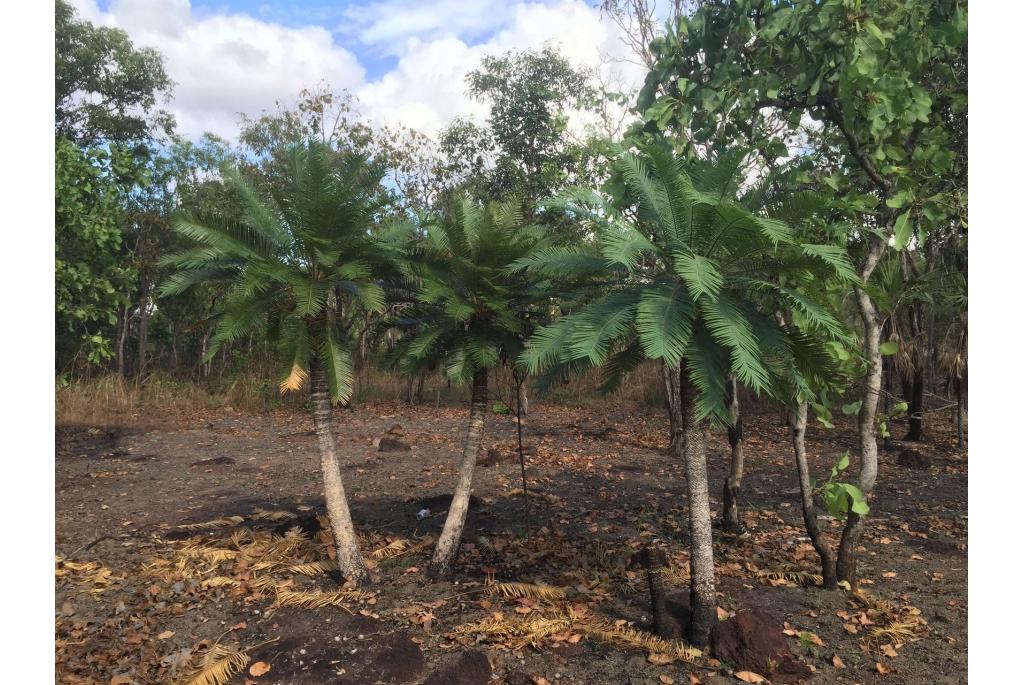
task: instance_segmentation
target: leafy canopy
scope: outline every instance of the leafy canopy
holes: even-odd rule
[[[612,279],[609,289],[587,306],[536,332],[522,358],[531,373],[557,374],[565,370],[604,365],[607,388],[643,359],[661,359],[672,368],[684,363],[688,380],[698,389],[698,416],[729,423],[725,400],[729,374],[755,391],[776,395],[806,383],[805,375],[827,373],[831,363],[821,341],[842,337],[843,329],[831,314],[788,286],[785,277],[843,278],[851,270],[844,256],[819,245],[797,243],[791,227],[766,215],[748,210],[739,189],[742,154],[728,155],[709,162],[691,163],[670,151],[665,141],[641,145],[638,153],[623,153],[614,161],[610,200],[596,193],[577,192],[560,199],[558,203],[592,225],[597,249],[607,268],[597,278]],[[594,278],[593,264],[577,252],[559,251],[521,260],[516,267],[547,273],[555,266],[585,285]],[[800,309],[805,328],[779,323],[773,314],[788,308]]]
[[[442,364],[448,377],[458,383],[468,382],[476,370],[493,368],[503,361],[514,361],[518,356],[547,295],[544,285],[546,278],[509,269],[513,264],[535,252],[542,245],[537,229],[523,226],[522,216],[513,205],[493,203],[484,205],[463,197],[446,212],[427,221],[421,230],[408,235],[406,272],[413,285],[414,307],[402,320],[392,322],[410,331],[397,345],[391,360],[407,372]]]
[[[334,152],[324,144],[312,143],[291,148],[287,167],[268,193],[252,185],[234,168],[224,169],[225,182],[240,198],[243,218],[236,220],[223,216],[180,215],[173,224],[174,231],[194,242],[195,247],[164,257],[163,264],[176,270],[161,286],[161,295],[175,295],[201,283],[223,283],[230,286],[217,314],[217,327],[207,358],[212,357],[221,345],[269,325],[269,333],[286,365],[282,390],[298,390],[314,363],[320,363],[327,374],[332,399],[343,400],[351,395],[351,366],[349,332],[340,323],[341,314],[353,309],[380,311],[385,305],[381,277],[393,267],[393,256],[387,245],[369,233],[378,207],[381,169],[360,155]]]

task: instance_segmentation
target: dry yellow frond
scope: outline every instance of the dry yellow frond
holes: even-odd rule
[[[290,373],[288,377],[281,381],[279,388],[282,395],[290,391],[297,391],[301,389],[308,377],[308,373],[297,363],[294,363]]]
[[[594,616],[590,616],[573,624],[574,629],[608,643],[626,647],[637,648],[668,655],[685,662],[692,663],[703,654],[700,650],[676,640],[667,640],[628,625],[618,625],[607,619]]]
[[[565,598],[565,589],[546,585],[516,582],[492,583],[489,587],[491,594],[498,594],[507,598],[525,598],[549,600],[560,600]]]
[[[214,576],[214,577],[201,581],[201,586],[205,588],[213,588],[231,586],[238,586],[241,584],[238,580],[225,576]]]
[[[774,569],[772,570],[761,570],[756,573],[759,578],[773,580],[782,580],[804,586],[820,585],[824,582],[821,575],[808,572],[802,570],[780,569]]]
[[[223,517],[209,521],[191,524],[184,524],[177,526],[181,530],[205,530],[236,526],[245,521],[244,517],[235,515]]]
[[[398,539],[372,552],[371,557],[377,560],[381,560],[397,556],[409,550],[411,546],[410,540],[404,539]]]
[[[292,565],[280,570],[285,573],[311,576],[338,570],[338,566],[336,561],[328,560],[323,560]]]
[[[358,590],[322,591],[295,591],[278,589],[276,595],[278,606],[292,606],[313,609],[329,606],[342,606],[349,602],[363,600],[373,596],[372,593]]]
[[[243,670],[250,660],[249,655],[243,651],[232,650],[215,644],[203,657],[198,668],[185,675],[178,683],[185,685],[224,685],[236,674]]]
[[[297,518],[298,515],[292,512],[283,510],[267,510],[260,508],[255,508],[251,516],[254,519],[274,521],[282,521]]]

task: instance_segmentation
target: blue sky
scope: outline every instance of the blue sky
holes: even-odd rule
[[[598,71],[603,79],[628,89],[635,88],[644,74],[622,60],[629,56],[613,23],[602,18],[589,0],[390,0],[295,3],[278,0],[71,0],[84,19],[124,29],[136,44],[154,47],[163,54],[170,77],[177,83],[170,108],[177,117],[180,132],[194,138],[207,131],[234,138],[240,114],[252,116],[294,101],[300,90],[323,83],[356,96],[361,113],[376,124],[404,125],[432,136],[456,117],[485,118],[486,107],[465,97],[465,76],[485,55],[555,45],[573,64]]]

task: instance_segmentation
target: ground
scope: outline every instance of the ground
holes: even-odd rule
[[[203,664],[239,653],[231,683],[423,683],[442,660],[481,650],[493,668],[493,683],[740,683],[733,665],[702,655],[689,662],[665,653],[679,644],[641,645],[584,628],[591,617],[614,630],[650,627],[645,575],[631,563],[633,551],[650,540],[667,551],[670,591],[685,589],[688,540],[683,465],[665,454],[665,416],[656,408],[626,405],[574,408],[536,403],[524,427],[531,506],[526,520],[512,416],[489,414],[481,457],[494,450],[476,472],[473,505],[453,581],[430,584],[424,574],[432,543],[443,522],[467,418],[465,406],[375,404],[335,410],[334,422],[352,514],[376,580],[365,592],[311,595],[309,590],[338,591],[334,574],[294,570],[298,561],[326,560],[332,551],[315,515],[323,508],[318,457],[309,416],[297,410],[249,416],[227,408],[182,416],[142,416],[135,427],[58,426],[56,470],[56,648],[57,682],[122,685],[180,681]],[[715,531],[720,617],[751,608],[769,613],[798,655],[814,669],[811,683],[967,683],[967,452],[957,449],[947,412],[928,414],[926,442],[912,446],[931,462],[913,469],[899,464],[896,451],[883,452],[859,568],[870,606],[843,591],[827,592],[812,586],[817,559],[804,534],[788,432],[775,410],[748,416],[742,505],[750,536],[731,540]],[[841,452],[853,448],[853,425],[841,422],[832,430],[815,424],[807,433],[812,472],[823,480]],[[718,511],[729,451],[724,434],[708,435],[713,510]],[[500,583],[513,581],[561,588],[554,599],[503,596]],[[485,628],[584,615],[527,637]],[[887,627],[877,609],[879,600],[911,627],[902,639],[872,630]],[[373,442],[389,432],[412,450],[381,453]],[[835,521],[826,530],[835,544],[840,528]],[[323,597],[324,607],[290,606],[301,604]],[[441,674],[431,682],[463,682]],[[459,666],[469,684],[471,668]]]

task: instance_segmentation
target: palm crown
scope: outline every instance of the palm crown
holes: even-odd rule
[[[712,162],[695,163],[676,156],[661,144],[642,145],[639,154],[623,153],[613,165],[612,202],[593,192],[577,191],[559,199],[557,204],[592,224],[605,275],[614,277],[605,293],[585,307],[536,332],[522,358],[531,373],[604,365],[609,384],[645,358],[661,359],[672,368],[684,363],[688,380],[696,386],[698,418],[727,423],[726,384],[730,374],[756,392],[780,394],[803,384],[807,374],[826,373],[829,360],[815,333],[831,337],[843,336],[842,327],[830,313],[792,286],[810,274],[825,277],[853,274],[839,247],[798,243],[789,225],[746,207],[762,199],[740,193],[740,155],[731,155]],[[557,270],[576,275],[582,284],[598,270],[597,255],[577,252],[547,252],[520,261],[516,266],[548,273]],[[779,322],[773,314],[790,308],[800,313],[802,328]]]
[[[446,375],[457,383],[467,382],[476,371],[490,369],[500,362],[517,358],[531,329],[531,316],[537,312],[535,306],[545,294],[536,275],[508,270],[513,263],[530,255],[542,242],[535,229],[522,226],[522,216],[509,204],[480,205],[469,199],[462,199],[454,203],[448,213],[425,224],[424,229],[409,238],[407,274],[416,285],[415,302],[411,313],[397,323],[413,330],[395,348],[393,358],[406,373],[443,361]]]
[[[351,393],[351,362],[347,347],[347,320],[357,309],[381,310],[385,294],[377,279],[390,265],[390,255],[384,243],[375,239],[369,231],[377,209],[382,171],[356,154],[334,151],[320,144],[292,147],[282,189],[265,193],[254,187],[234,169],[224,170],[225,181],[239,198],[243,212],[238,222],[219,217],[179,216],[173,226],[178,233],[196,242],[198,246],[166,257],[163,264],[177,270],[162,286],[162,294],[177,294],[198,283],[225,282],[229,287],[219,312],[217,328],[208,355],[214,354],[219,346],[267,323],[286,365],[282,390],[297,390],[308,375],[311,363],[322,364],[334,400],[346,399]]]

